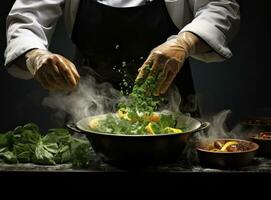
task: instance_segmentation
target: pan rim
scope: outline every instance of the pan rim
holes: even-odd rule
[[[124,137],[158,137],[167,136],[180,135],[184,135],[193,133],[197,131],[198,130],[188,131],[190,132],[174,133],[167,133],[150,135],[144,134],[145,135],[141,134],[143,135],[136,134],[134,135],[115,133],[108,133],[104,132],[106,133],[96,131],[88,130],[88,131],[84,129],[80,128],[77,126],[75,126],[79,129],[85,132],[83,133],[86,134],[90,134],[103,135],[107,136]]]
[[[166,133],[150,135],[146,134],[138,135],[140,134],[131,135],[133,134],[124,134],[114,133],[110,133],[95,131],[90,129],[86,129],[82,126],[80,126],[80,123],[84,122],[82,121],[88,119],[95,116],[90,116],[85,118],[84,118],[75,123],[76,128],[82,131],[83,131],[84,134],[92,134],[108,136],[123,137],[137,137],[135,138],[142,137],[167,137],[179,135],[185,135],[194,133],[200,131],[202,126],[203,126],[205,122],[200,121],[202,120],[196,119],[191,117],[191,119],[192,119],[198,122],[199,125],[194,130],[190,130],[185,132],[179,133]],[[186,117],[185,115],[184,117]]]

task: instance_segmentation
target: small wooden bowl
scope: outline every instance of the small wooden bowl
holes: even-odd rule
[[[252,135],[250,138],[251,140],[252,141],[258,144],[259,146],[259,148],[257,152],[257,156],[269,157],[270,159],[271,155],[271,132],[260,132],[260,133]],[[266,135],[270,135],[269,139],[268,137],[263,137],[264,133]]]
[[[217,140],[226,142],[229,141],[235,141],[241,143],[245,143],[248,147],[249,145],[249,150],[245,151],[237,152],[219,152],[211,151],[206,148],[206,145],[200,144],[197,147],[197,151],[200,162],[203,167],[216,168],[237,168],[249,165],[252,161],[259,147],[259,145],[253,142],[245,140],[235,139],[215,139]]]

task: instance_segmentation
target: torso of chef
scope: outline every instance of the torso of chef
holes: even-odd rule
[[[180,69],[185,63],[186,58],[190,56],[205,62],[212,62],[225,60],[232,56],[228,44],[236,32],[239,20],[239,7],[235,0],[133,0],[50,0],[32,1],[32,3],[26,3],[22,0],[17,0],[7,18],[7,48],[5,52],[5,64],[10,74],[16,77],[26,79],[36,77],[48,89],[48,82],[55,81],[54,89],[76,86],[79,79],[79,75],[73,63],[61,56],[47,51],[58,19],[63,13],[67,30],[71,38],[76,45],[81,59],[93,65],[103,65],[99,60],[104,60],[104,56],[117,58],[110,60],[110,68],[114,68],[114,62],[119,62],[123,59],[128,59],[132,64],[131,54],[144,60],[137,63],[141,70],[138,77],[145,78],[144,66],[153,64],[153,74],[160,70],[166,72],[166,77],[157,84],[161,86],[159,92],[164,93]],[[29,70],[24,70],[14,62],[26,54],[26,65]],[[123,52],[119,56],[110,49],[114,43],[114,48]],[[122,27],[128,27],[127,34],[124,28],[120,32],[113,27]],[[124,49],[128,42],[132,40],[130,49]],[[62,76],[55,78],[52,74],[62,72]],[[107,38],[112,38],[121,40],[112,42]],[[89,40],[85,40],[89,34],[94,36]],[[92,53],[101,51],[104,55]],[[98,26],[98,22],[105,22]],[[163,65],[162,70],[157,67]],[[140,49],[144,55],[140,55]],[[141,44],[145,43],[148,48]],[[115,36],[120,34],[122,37]],[[102,46],[98,47],[100,42]],[[138,40],[138,44],[134,40]]]
[[[8,70],[13,76],[24,79],[29,79],[33,77],[30,73],[25,72],[11,65],[13,61],[29,49],[37,48],[46,50],[49,46],[54,31],[58,20],[61,15],[64,15],[67,31],[71,36],[80,0],[47,0],[33,1],[31,4],[22,0],[17,0],[11,10],[7,19],[7,47],[5,53],[5,65],[9,66]],[[203,54],[192,56],[197,59],[206,62],[212,62],[224,60],[230,58],[232,55],[230,50],[228,44],[238,29],[239,19],[239,6],[235,0],[165,0],[169,15],[176,26],[182,31],[190,31],[197,34],[203,39],[212,47],[213,51]],[[144,4],[146,0],[98,0],[99,3],[114,7],[132,7]]]

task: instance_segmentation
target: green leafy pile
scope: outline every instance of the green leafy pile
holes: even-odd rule
[[[147,119],[141,118],[140,120],[132,121],[123,119],[113,114],[108,114],[106,118],[104,120],[100,120],[100,124],[99,127],[95,130],[102,132],[121,134],[130,135],[142,135],[146,134],[146,126],[150,123]],[[175,127],[176,125],[176,119],[173,115],[169,114],[159,114],[160,118],[159,121],[153,122],[151,122],[151,124],[154,134],[162,134],[167,133],[165,129],[169,127]]]
[[[90,145],[87,139],[83,138],[76,138],[70,135],[69,131],[65,129],[50,129],[47,134],[42,134],[39,129],[37,125],[33,123],[30,123],[23,126],[19,126],[12,131],[5,133],[0,133],[0,161],[7,163],[30,163],[48,165],[53,165],[71,162],[74,167],[86,167],[89,163]]]

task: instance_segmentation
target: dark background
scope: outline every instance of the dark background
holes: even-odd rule
[[[211,116],[225,109],[230,109],[232,113],[229,118],[228,123],[230,127],[252,115],[267,115],[271,116],[269,108],[271,108],[269,89],[270,83],[266,83],[270,73],[267,72],[269,54],[268,53],[268,25],[269,13],[266,13],[267,1],[263,0],[253,1],[240,0],[241,12],[241,25],[240,32],[231,44],[231,48],[234,55],[232,59],[222,63],[207,64],[192,60],[192,68],[194,80],[199,99],[201,112],[204,117]],[[42,98],[49,94],[41,88],[38,83],[32,80],[29,81],[21,80],[11,77],[6,71],[4,67],[4,60],[3,55],[6,44],[5,37],[5,19],[14,1],[12,0],[6,0],[1,3],[0,12],[0,82],[1,100],[0,109],[1,115],[0,128],[0,132],[12,129],[18,125],[28,122],[37,122],[44,130],[55,125],[51,117],[51,111],[41,105]],[[74,52],[74,47],[71,43],[66,33],[62,20],[60,20],[50,48],[53,51],[72,59]]]

